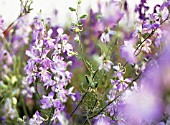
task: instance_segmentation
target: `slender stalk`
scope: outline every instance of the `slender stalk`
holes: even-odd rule
[[[126,87],[126,88],[121,92],[111,101],[107,104],[98,112],[94,115],[88,118],[91,119],[95,117],[105,110],[106,107],[108,106],[121,96],[133,83],[135,81],[142,75],[140,74]],[[86,123],[88,121],[83,122]],[[86,118],[86,120],[87,120],[87,119]]]
[[[5,37],[6,36],[7,36],[9,32],[12,28],[16,21],[23,16],[25,15],[22,13],[9,25],[6,29],[6,31],[5,29],[3,33]]]
[[[29,116],[25,105],[25,103],[24,98],[25,97],[21,96],[22,106],[24,113],[28,119]]]
[[[137,47],[134,52],[135,55],[137,56],[141,51],[139,53],[135,54],[144,42],[151,37],[158,28],[154,29],[156,30],[152,30],[152,32],[140,43]],[[160,25],[162,25],[167,19],[168,21],[168,19],[170,15],[170,13],[169,13],[166,19],[161,22]],[[124,68],[128,63],[128,62],[127,60],[123,66]]]
[[[53,114],[55,109],[54,108],[53,106],[51,109],[50,115],[48,119],[47,125],[50,125],[50,122],[52,115]]]
[[[70,119],[77,109],[83,101],[83,100],[86,96],[88,94],[89,88],[87,90],[82,97],[82,98],[76,107],[70,115],[68,119]]]
[[[35,89],[35,90],[37,94],[40,99],[42,98],[39,93],[38,90],[37,82],[36,81],[34,85]]]

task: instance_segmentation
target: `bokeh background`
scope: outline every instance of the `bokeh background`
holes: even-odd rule
[[[68,8],[71,6],[74,7],[76,7],[76,0],[33,0],[33,4],[32,7],[33,9],[29,15],[30,22],[34,17],[35,17],[40,10],[42,10],[42,14],[44,17],[45,18],[50,18],[54,19],[52,21],[52,25],[56,25],[56,24],[61,26],[66,25],[70,25],[68,19],[72,21],[73,20],[75,19],[75,15],[74,14],[70,12]],[[19,14],[20,10],[20,1],[18,0],[0,0],[0,14],[3,18],[7,24],[5,25],[11,24],[9,23],[16,19]],[[97,11],[97,4],[99,1],[101,2],[105,2],[109,0],[83,0],[82,0],[81,9],[81,13],[86,13],[88,10],[88,8],[92,8],[94,12]],[[141,1],[139,0],[127,0],[129,7],[132,10],[134,10],[135,5],[139,3]],[[150,7],[150,11],[152,10],[153,6],[159,3],[161,3],[164,1],[162,0],[148,0],[147,2],[151,8]],[[55,15],[56,11],[58,13],[56,18],[51,18]],[[131,20],[134,16],[132,13],[130,16]],[[120,0],[114,0],[117,1],[122,1]]]

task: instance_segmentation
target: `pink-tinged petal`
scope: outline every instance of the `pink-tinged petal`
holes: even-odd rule
[[[152,43],[153,42],[149,39],[147,39],[146,42],[146,46],[150,46]]]
[[[57,31],[59,35],[62,35],[64,31],[62,28],[58,28]]]
[[[54,92],[53,91],[49,93],[48,96],[49,98],[53,98],[54,96]]]
[[[137,59],[134,53],[135,49],[132,47],[128,47],[124,45],[120,47],[120,54],[122,58],[126,59],[129,63],[133,65],[133,64],[137,62]]]
[[[132,82],[132,78],[126,78],[124,81],[128,83],[131,83]]]

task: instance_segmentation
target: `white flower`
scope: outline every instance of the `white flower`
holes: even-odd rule
[[[112,35],[116,33],[115,31],[110,30],[106,32],[105,32],[101,35],[100,40],[105,43],[109,42],[110,40],[110,35]]]
[[[105,52],[99,59],[100,64],[99,69],[99,70],[103,69],[107,71],[109,71],[111,69],[111,65],[113,65],[113,64],[110,60],[106,60],[105,57],[106,57]]]

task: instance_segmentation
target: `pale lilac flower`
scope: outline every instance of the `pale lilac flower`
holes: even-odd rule
[[[150,47],[152,43],[153,42],[149,39],[147,39],[142,45],[142,49],[141,50],[147,53],[150,53],[151,52],[151,48]]]
[[[11,45],[13,52],[14,54],[15,52],[15,54],[20,52],[20,48],[21,48],[28,44],[29,40],[29,35],[31,31],[31,26],[29,25],[31,25],[28,20],[28,16],[23,16],[25,17],[22,17],[18,20],[16,25],[14,26],[14,30],[10,30],[12,31],[8,34],[12,36],[11,41]]]
[[[112,125],[112,121],[110,117],[109,119],[109,117],[102,114],[100,115],[98,115],[98,116],[94,118],[94,124],[92,125]]]
[[[64,113],[64,112],[59,111],[55,111],[54,116],[53,114],[52,120],[54,120],[53,124],[57,124],[55,122],[57,118],[58,120],[61,125],[69,125],[69,121],[66,117]]]
[[[55,81],[50,79],[48,81],[44,83],[44,86],[46,86],[46,90],[50,87],[54,86],[55,85]]]
[[[46,120],[42,117],[41,117],[39,112],[37,110],[36,113],[32,116],[34,117],[29,120],[29,125],[40,125]]]
[[[121,91],[125,90],[128,85],[128,83],[131,83],[132,82],[132,78],[124,78],[124,77],[120,75],[118,78],[118,80],[113,81],[115,80],[111,80],[111,82],[115,87],[116,85],[116,89],[121,92]]]
[[[133,34],[133,37],[137,37],[135,36],[140,37],[142,33],[142,22],[143,21],[139,20],[135,23],[135,28],[134,26],[135,30]]]
[[[57,124],[58,125],[59,124],[59,125],[68,125],[69,124],[69,120],[66,118],[66,114],[64,113],[64,111],[61,110],[61,111],[60,110],[55,110],[54,113],[53,117],[51,119],[53,121],[53,123],[55,125]],[[57,122],[60,122],[57,124]]]
[[[24,80],[23,78],[22,83],[22,89],[21,94],[22,94],[28,98],[32,98],[33,93],[35,93],[35,88],[32,86],[30,87],[25,78]]]
[[[26,53],[24,53],[35,61],[37,62],[41,61],[41,60],[39,56],[40,56],[40,54],[37,50],[33,49],[32,48],[30,52],[30,50],[26,50]]]
[[[103,33],[102,34],[100,38],[100,39],[103,43],[107,43],[110,42],[110,35],[114,35],[116,32],[108,29],[108,30]]]
[[[40,70],[38,74],[39,74],[40,78],[40,79],[42,82],[46,82],[50,80],[52,76],[50,72],[46,69],[48,67],[42,68],[44,67],[40,67],[39,70]]]
[[[2,109],[4,114],[6,118],[13,119],[17,117],[17,110],[13,107],[12,100],[8,98],[5,100],[5,102]]]
[[[68,37],[66,34],[62,34],[65,32],[62,28],[58,28],[57,33],[58,31],[58,34],[55,39],[52,39],[51,36],[53,32],[51,29],[47,32],[46,29],[44,22],[40,19],[36,19],[34,23],[33,38],[33,42],[29,50],[26,51],[26,55],[30,57],[24,70],[27,75],[25,79],[28,84],[34,83],[36,81],[39,85],[39,82],[49,90],[48,95],[49,96],[43,95],[42,94],[42,98],[40,101],[42,105],[41,106],[42,109],[54,108],[56,113],[52,114],[55,116],[54,123],[57,119],[61,121],[59,122],[63,122],[59,114],[57,117],[58,112],[64,112],[65,108],[64,102],[65,103],[66,103],[68,99],[68,95],[69,96],[75,101],[77,98],[75,93],[73,93],[73,87],[67,90],[66,87],[71,80],[72,76],[72,73],[67,70],[67,69],[69,65],[67,61],[66,61],[70,55],[68,54],[73,52],[73,48],[71,44],[68,43]]]
[[[140,124],[144,121],[149,122],[156,119],[160,114],[160,108],[161,100],[153,93],[147,88],[143,88],[136,92],[132,92],[131,94],[124,97],[125,104],[126,104],[124,109],[123,111],[127,119],[127,123],[130,124]]]
[[[57,31],[59,36],[61,36],[64,32],[65,31],[61,28],[58,28]]]
[[[125,70],[123,66],[120,65],[122,64],[119,64],[112,67],[114,68],[112,69],[116,70],[114,74],[112,75],[115,77],[119,77],[123,76],[123,75],[125,72]]]
[[[101,56],[99,59],[100,64],[99,69],[99,70],[104,69],[104,70],[109,71],[111,69],[111,65],[113,65],[113,63],[109,60],[106,59],[106,57],[105,53],[102,55]]]
[[[163,33],[161,29],[158,29],[154,32],[153,36],[157,37],[156,38],[154,42],[155,46],[157,47],[161,46],[160,45],[163,41]]]
[[[167,3],[166,3],[162,5],[159,10],[158,14],[161,16],[162,20],[165,20],[168,16],[169,12]]]
[[[75,97],[76,94],[72,92],[74,88],[75,87],[71,87],[70,89],[69,87],[68,94],[72,99],[74,101],[76,101],[76,95]]]
[[[125,60],[129,62],[129,63],[133,65],[133,64],[137,62],[137,58],[134,52],[135,52],[134,43],[134,41],[132,40],[128,41],[124,41],[124,46],[123,44],[120,48],[120,54],[122,58],[127,59]]]
[[[53,106],[54,98],[53,100],[54,92],[51,92],[47,95],[49,96],[45,96],[43,95],[42,99],[40,101],[42,105],[41,107],[44,109],[51,108]]]

